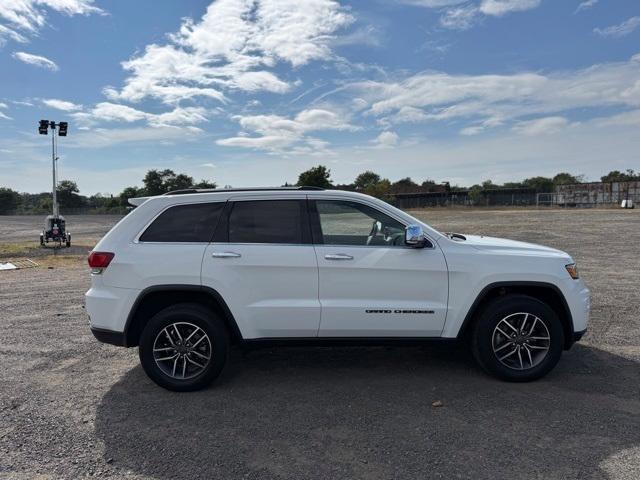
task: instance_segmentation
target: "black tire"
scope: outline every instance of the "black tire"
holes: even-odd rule
[[[507,295],[491,302],[482,312],[475,322],[471,340],[472,352],[479,365],[488,373],[502,380],[513,382],[527,382],[541,378],[554,368],[561,357],[564,345],[564,331],[560,320],[555,312],[546,304],[534,298],[524,295]],[[527,313],[536,317],[545,325],[550,341],[543,341],[539,344],[549,347],[544,356],[528,368],[524,347],[522,347],[522,355],[525,356],[524,369],[516,369],[506,365],[498,359],[502,354],[494,353],[494,332],[499,323],[507,317],[517,319],[520,312]],[[511,346],[506,346],[504,351],[511,352]],[[504,361],[516,363],[514,359]],[[538,324],[538,328],[544,328]]]
[[[211,310],[198,304],[182,303],[161,310],[148,321],[141,335],[139,345],[139,355],[142,366],[148,376],[158,385],[171,391],[192,391],[206,388],[220,375],[227,360],[229,340],[227,331],[223,321]],[[184,379],[174,378],[160,368],[154,357],[153,349],[155,340],[165,328],[177,322],[186,322],[202,329],[210,341],[210,359],[203,370],[193,377]],[[169,354],[176,354],[172,350]]]

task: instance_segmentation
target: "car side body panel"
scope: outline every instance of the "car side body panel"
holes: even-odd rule
[[[92,285],[86,296],[86,306],[92,328],[123,333],[130,312],[142,292],[159,285],[185,285],[211,288],[223,297],[244,339],[277,338],[313,338],[318,336],[337,337],[423,338],[430,337],[456,338],[475,301],[489,285],[526,282],[551,286],[561,293],[570,311],[573,332],[585,331],[590,309],[589,292],[583,281],[571,279],[564,266],[574,262],[568,254],[546,247],[508,240],[468,236],[466,241],[451,239],[406,213],[380,200],[352,192],[330,191],[218,192],[152,197],[145,200],[106,234],[93,250],[117,253],[109,267],[99,274],[92,274]],[[387,214],[407,225],[418,222],[434,246],[430,251],[400,247],[392,260],[385,258],[385,248],[361,248],[352,266],[322,263],[325,255],[346,249],[321,245],[272,245],[216,243],[160,243],[138,242],[138,236],[163,210],[173,205],[201,202],[226,202],[242,198],[343,199],[362,202]],[[228,250],[241,254],[242,262],[235,258],[212,258],[213,253]],[[434,311],[428,314],[412,313],[366,313],[365,310]],[[321,319],[323,306],[326,310],[325,322]]]

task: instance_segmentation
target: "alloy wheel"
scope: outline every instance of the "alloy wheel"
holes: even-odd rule
[[[171,378],[181,380],[194,378],[205,370],[211,361],[212,355],[212,347],[210,339],[203,329],[191,323],[185,322],[177,322],[164,327],[156,336],[153,346],[153,356],[157,366],[163,373]]]
[[[540,364],[548,354],[551,342],[549,330],[543,321],[538,317],[530,313],[518,312],[507,316],[500,320],[494,329],[492,337],[492,348],[497,359],[506,367],[516,370],[525,370],[533,368]]]

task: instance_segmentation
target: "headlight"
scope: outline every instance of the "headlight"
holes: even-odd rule
[[[571,278],[575,280],[579,278],[579,276],[576,263],[565,265],[565,267]]]

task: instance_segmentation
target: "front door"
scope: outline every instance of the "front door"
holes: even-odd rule
[[[319,337],[425,337],[440,336],[445,321],[448,291],[448,275],[444,256],[435,241],[425,248],[412,248],[404,244],[405,224],[372,206],[357,201],[317,199],[311,202],[313,233],[319,272],[319,297],[322,310]]]
[[[320,317],[317,264],[311,237],[305,199],[289,199],[263,200],[235,198],[230,201],[216,232],[214,240],[206,249],[202,265],[202,283],[218,292],[226,301],[245,339],[275,337],[316,337],[319,325]]]

